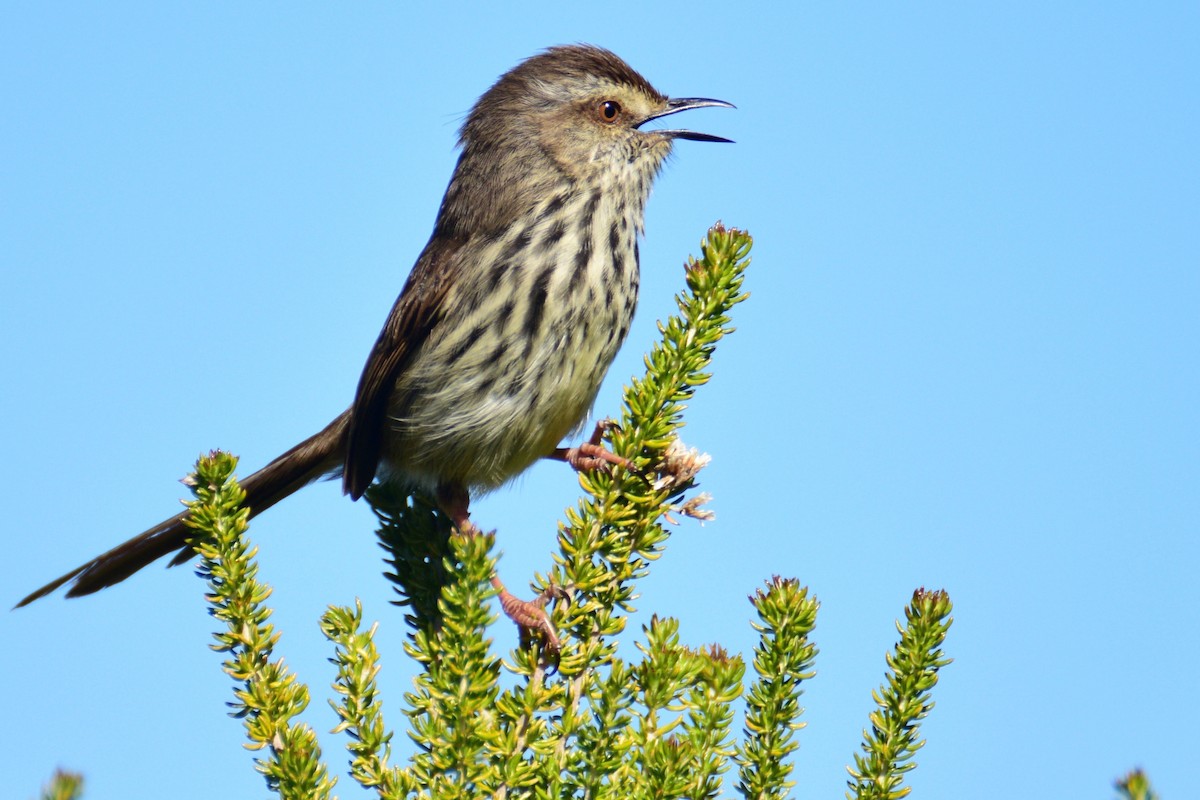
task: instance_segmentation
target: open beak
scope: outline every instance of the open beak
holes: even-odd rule
[[[668,100],[665,110],[647,117],[641,124],[666,116],[691,109],[707,107],[737,108],[733,104],[719,100],[704,98],[678,98]],[[732,143],[734,141],[723,137],[681,129],[653,130],[653,132],[670,138],[700,141]]]

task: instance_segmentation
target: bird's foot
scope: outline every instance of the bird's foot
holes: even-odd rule
[[[561,642],[545,608],[550,600],[566,596],[562,589],[551,586],[533,601],[525,601],[511,594],[494,573],[490,582],[497,591],[502,610],[518,626],[522,645],[527,646],[535,635],[539,635],[543,643],[542,656],[543,663],[556,664],[561,647]],[[469,497],[465,488],[457,485],[444,485],[438,488],[437,498],[439,505],[462,536],[477,536],[481,531],[469,517]]]
[[[575,447],[557,448],[548,457],[565,462],[577,471],[585,471],[606,469],[612,466],[620,466],[632,472],[638,472],[633,462],[610,451],[602,445],[603,435],[617,424],[611,420],[600,420],[596,425],[592,435],[588,440]]]
[[[511,594],[497,576],[493,575],[491,583],[497,591],[502,610],[519,628],[522,645],[526,646],[536,637],[540,637],[544,652],[543,661],[553,663],[557,661],[561,648],[561,641],[545,607],[550,600],[566,596],[563,590],[554,586],[548,588],[532,601],[523,600]]]

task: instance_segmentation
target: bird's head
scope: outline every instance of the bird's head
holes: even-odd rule
[[[688,130],[643,128],[647,122],[686,110],[704,107],[733,107],[727,102],[705,98],[668,98],[611,51],[588,45],[556,46],[527,59],[505,74],[476,102],[460,132],[461,158],[442,210],[476,215],[474,229],[488,228],[490,212],[500,208],[510,213],[530,206],[566,181],[592,182],[609,178],[644,196],[676,139],[725,142],[729,139]],[[467,204],[466,197],[487,199]]]

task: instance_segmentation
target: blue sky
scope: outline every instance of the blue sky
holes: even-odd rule
[[[640,313],[597,403],[609,415],[681,284],[680,264],[715,219],[751,230],[756,240],[747,301],[688,417],[687,442],[713,455],[702,486],[714,495],[715,523],[681,525],[643,590],[634,630],[652,612],[680,617],[685,642],[751,649],[749,594],[773,573],[797,576],[823,601],[796,773],[798,797],[839,796],[904,604],[916,586],[946,587],[957,605],[945,670],[912,781],[918,797],[1109,796],[1113,777],[1142,764],[1165,797],[1186,797],[1194,781],[1190,698],[1200,654],[1200,379],[1200,11],[1195,4],[959,7],[699,3],[644,4],[400,7],[95,5],[10,5],[0,28],[0,351],[6,374],[0,404],[7,455],[0,467],[8,551],[0,576],[9,600],[173,512],[194,455],[218,445],[239,454],[249,472],[324,424],[348,404],[368,349],[428,232],[453,163],[456,128],[473,101],[504,70],[547,45],[585,40],[614,49],[667,94],[726,98],[739,109],[688,112],[688,126],[736,139],[731,147],[682,142],[649,202]],[[58,764],[86,773],[89,798],[263,796],[237,722],[223,715],[231,689],[211,652],[200,584],[187,570],[155,568],[97,596],[3,614],[5,706],[0,771],[14,796],[31,797]],[[274,586],[282,655],[319,694],[305,717],[321,732],[335,723],[319,692],[334,676],[316,621],[326,603],[361,599],[379,627],[392,723],[413,674],[400,649],[405,631],[382,579],[370,512],[325,483],[293,497],[254,524],[264,578]],[[474,507],[480,524],[498,529],[509,586],[548,566],[555,520],[578,494],[573,476],[547,463]],[[342,742],[322,738],[336,769]],[[499,627],[496,647],[507,651],[516,637]]]

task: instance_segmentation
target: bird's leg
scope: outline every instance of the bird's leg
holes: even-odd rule
[[[523,642],[531,631],[539,631],[544,639],[546,650],[556,655],[561,647],[557,633],[545,609],[547,602],[555,596],[554,590],[549,589],[533,601],[524,601],[509,592],[494,572],[490,582],[497,591],[502,610],[520,628]],[[469,519],[469,494],[466,488],[459,484],[445,484],[438,487],[437,494],[438,505],[462,535],[473,536],[480,533],[480,529]]]
[[[615,425],[614,421],[606,419],[598,421],[590,439],[575,447],[557,448],[546,458],[563,461],[578,471],[603,469],[611,465],[620,466],[632,472],[638,472],[632,462],[612,452],[603,446],[602,441],[604,433]]]

